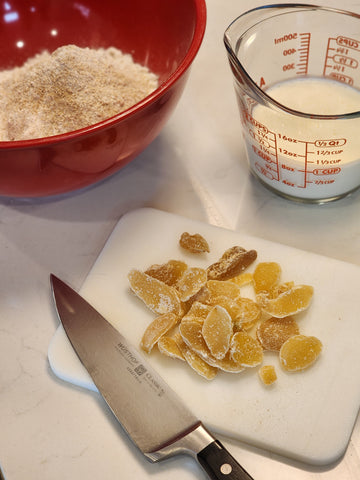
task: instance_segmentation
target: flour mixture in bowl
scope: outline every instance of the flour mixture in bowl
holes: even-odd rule
[[[51,54],[46,51],[28,60],[23,66],[0,72],[0,141],[8,141],[32,139],[57,135],[89,126],[111,117],[134,105],[155,90],[158,85],[158,77],[147,68],[134,62],[131,56],[113,47],[102,49],[81,48],[74,45],[67,45],[57,49]]]

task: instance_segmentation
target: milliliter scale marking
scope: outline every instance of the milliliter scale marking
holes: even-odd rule
[[[282,65],[282,70],[285,72],[293,72],[298,75],[306,75],[308,72],[308,66],[310,46],[311,37],[311,33],[307,32],[301,33],[295,32],[286,34],[280,37],[274,38],[274,43],[277,48],[281,50],[279,53],[285,61]]]
[[[300,45],[297,50],[298,50],[299,54],[299,61],[297,64],[297,69],[296,73],[299,75],[306,75],[308,72],[308,67],[309,53],[310,47],[311,33],[301,33],[299,34],[300,40]]]

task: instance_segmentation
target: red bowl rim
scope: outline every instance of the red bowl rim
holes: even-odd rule
[[[62,134],[34,139],[11,141],[0,141],[0,150],[5,149],[34,148],[71,140],[81,137],[85,134],[94,133],[107,127],[116,124],[120,119],[124,119],[131,116],[135,112],[140,111],[163,95],[164,91],[168,90],[186,71],[192,63],[202,43],[205,32],[207,16],[206,5],[205,0],[194,0],[197,15],[194,35],[189,49],[181,63],[168,79],[163,82],[156,90],[142,100],[126,110],[112,117],[87,127]]]

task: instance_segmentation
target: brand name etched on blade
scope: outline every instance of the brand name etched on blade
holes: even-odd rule
[[[117,351],[121,354],[128,364],[126,370],[141,384],[144,382],[148,384],[153,391],[158,395],[156,396],[162,397],[165,393],[164,389],[154,377],[148,369],[143,363],[141,359],[136,356],[133,351],[131,351],[125,343],[119,342],[116,346]]]

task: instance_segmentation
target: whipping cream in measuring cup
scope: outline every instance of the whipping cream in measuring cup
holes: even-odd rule
[[[251,105],[243,111],[243,120],[245,128],[245,137],[250,165],[255,174],[265,183],[276,191],[291,197],[318,201],[340,197],[360,186],[360,118],[322,120],[299,116],[257,104]],[[287,80],[269,87],[266,91],[268,95],[287,107],[307,114],[336,115],[360,111],[360,91],[347,85],[328,78],[301,77],[291,80]]]

